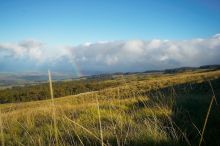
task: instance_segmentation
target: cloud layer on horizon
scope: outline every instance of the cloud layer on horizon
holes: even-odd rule
[[[130,71],[138,71],[170,68],[184,66],[197,66],[209,64],[220,64],[220,34],[217,34],[209,38],[203,39],[199,38],[195,39],[178,41],[154,39],[149,41],[141,40],[115,41],[91,43],[87,43],[76,46],[62,47],[56,50],[57,54],[52,52],[48,53],[46,45],[38,41],[30,40],[17,43],[0,43],[0,71],[14,71],[17,66],[22,71],[42,71],[51,68],[55,71],[75,71],[80,69],[84,74],[100,73],[105,72],[116,72],[121,71],[125,72]]]

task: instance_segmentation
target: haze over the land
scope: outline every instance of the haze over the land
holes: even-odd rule
[[[216,0],[204,0],[200,1],[196,0],[176,1],[134,1],[132,2],[123,0],[103,2],[98,0],[90,1],[37,1],[33,2],[27,1],[1,1],[0,10],[0,17],[1,21],[0,34],[0,72],[28,72],[32,71],[39,72],[44,72],[48,69],[58,72],[71,72],[77,75],[110,72],[116,72],[139,71],[170,68],[184,66],[197,66],[209,64],[220,64],[220,3]]]

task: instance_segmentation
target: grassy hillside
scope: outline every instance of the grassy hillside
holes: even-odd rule
[[[0,124],[2,145],[66,145],[162,145],[198,145],[207,112],[211,98],[215,95],[218,102],[220,95],[220,71],[197,71],[174,74],[162,74],[117,76],[114,80],[106,80],[103,82],[117,82],[112,86],[106,86],[95,91],[87,92],[76,95],[72,95],[54,99],[19,103],[11,103],[1,104]],[[214,102],[212,105],[210,114],[204,134],[203,145],[218,145],[220,142],[220,115],[219,117],[220,110],[219,105]]]

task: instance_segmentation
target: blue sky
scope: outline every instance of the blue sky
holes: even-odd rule
[[[220,32],[220,2],[217,0],[0,0],[0,18],[1,22],[0,27],[0,42],[20,41],[27,39],[33,39],[40,40],[51,45],[74,45],[86,42],[91,42],[107,40],[149,39],[188,39],[200,37],[207,37]]]
[[[142,71],[146,70],[171,68],[183,66],[197,66],[209,64],[220,64],[220,0],[0,0],[0,72],[31,71],[45,71],[50,68],[55,71],[72,72],[76,74],[88,74],[108,72],[127,71]]]

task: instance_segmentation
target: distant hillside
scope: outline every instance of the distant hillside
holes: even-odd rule
[[[176,73],[188,71],[194,71],[200,68],[196,67],[179,67],[181,68],[168,69],[164,70],[164,73]]]
[[[78,77],[74,77],[74,76],[69,74],[55,73],[53,71],[52,76],[53,80],[59,81],[72,79],[76,80],[81,79],[94,79],[99,80],[108,79],[112,79],[116,76],[138,74],[145,74],[164,73],[172,74],[175,73],[179,73],[189,71],[202,70],[206,69],[211,70],[216,70],[220,69],[220,65],[203,65],[205,66],[195,67],[184,67],[176,68],[161,70],[149,70],[141,72],[124,72],[108,73],[98,74],[87,76]],[[38,84],[44,82],[48,80],[48,76],[47,73],[17,73],[19,74],[11,73],[0,73],[0,89],[3,88],[7,88],[7,87],[24,85],[29,84]]]
[[[205,66],[195,67],[182,67],[178,68],[168,69],[164,70],[165,73],[176,73],[188,71],[193,71],[203,69],[213,70],[220,69],[220,65],[203,65]]]
[[[12,86],[17,86],[29,84],[33,84],[40,83],[44,82],[48,80],[48,76],[47,74],[39,73],[22,73],[18,74],[12,73],[0,73],[0,88],[6,88]],[[53,73],[53,80],[63,80],[72,78],[72,76],[70,75],[63,74],[57,73]]]
[[[205,65],[203,66],[198,67],[201,69],[220,69],[220,65]]]

